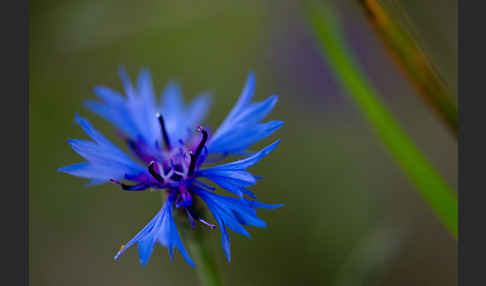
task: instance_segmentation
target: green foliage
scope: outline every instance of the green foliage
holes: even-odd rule
[[[347,92],[371,125],[376,133],[390,152],[397,163],[416,187],[427,203],[454,237],[457,238],[457,207],[457,196],[404,131],[379,98],[376,91],[366,77],[354,59],[351,52],[342,36],[337,19],[334,16],[330,6],[318,5],[314,2],[307,1],[306,12],[310,19],[317,40],[320,45],[323,57],[328,61],[343,89]]]
[[[387,51],[400,69],[402,70],[417,91],[416,95],[420,95],[423,99],[449,129],[456,138],[458,134],[458,109],[457,104],[450,95],[451,91],[443,80],[441,79],[432,63],[417,42],[405,28],[401,27],[381,4],[379,0],[367,0],[365,1],[360,1],[366,12],[368,19],[381,39]]]

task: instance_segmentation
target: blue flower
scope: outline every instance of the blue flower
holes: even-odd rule
[[[157,102],[149,73],[146,69],[141,71],[135,87],[124,70],[120,68],[120,76],[123,82],[126,97],[106,87],[96,87],[94,91],[101,101],[90,100],[85,103],[87,108],[113,124],[117,128],[118,134],[127,144],[132,154],[128,155],[112,143],[93,127],[88,120],[76,115],[76,121],[92,140],[67,140],[73,149],[87,161],[58,169],[63,172],[76,176],[91,179],[89,185],[111,182],[117,184],[125,191],[143,191],[150,188],[165,192],[167,197],[161,209],[139,233],[123,246],[115,256],[115,260],[131,246],[138,243],[139,256],[142,266],[147,265],[156,241],[168,248],[172,259],[175,247],[190,265],[195,266],[182,242],[174,220],[175,215],[183,215],[194,229],[197,221],[212,229],[217,227],[203,219],[198,201],[204,202],[216,221],[221,231],[223,250],[230,261],[230,243],[227,227],[240,234],[250,236],[245,226],[265,227],[266,223],[256,216],[256,208],[271,209],[283,206],[266,204],[256,201],[256,196],[247,188],[254,185],[260,177],[255,176],[246,170],[276,148],[280,140],[253,154],[249,149],[253,144],[273,134],[284,123],[280,121],[261,122],[274,107],[278,96],[272,96],[261,102],[252,102],[255,84],[252,72],[236,104],[223,122],[214,133],[198,125],[205,117],[211,101],[207,94],[198,95],[188,106],[183,103],[180,89],[176,83],[169,83],[163,92],[161,103]],[[215,188],[201,181],[206,179],[238,197],[223,196],[214,193]],[[204,167],[210,163],[218,163],[229,155],[246,156],[246,158],[216,166]]]

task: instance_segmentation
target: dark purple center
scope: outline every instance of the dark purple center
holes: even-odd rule
[[[216,227],[200,218],[193,209],[193,195],[190,190],[190,187],[194,178],[194,173],[204,160],[207,154],[205,147],[209,136],[207,131],[201,127],[196,128],[202,134],[202,138],[198,141],[194,136],[188,145],[179,140],[180,145],[176,147],[171,141],[165,125],[164,119],[162,115],[158,113],[156,115],[160,125],[162,138],[165,148],[161,148],[157,141],[154,148],[150,147],[141,137],[134,140],[130,138],[125,138],[134,155],[147,164],[147,171],[137,175],[125,175],[126,180],[138,182],[137,184],[131,185],[126,184],[115,179],[111,179],[110,181],[121,186],[122,190],[131,191],[143,191],[149,188],[160,189],[167,189],[169,193],[175,193],[175,204],[177,208],[183,207],[193,227],[195,219],[212,228]]]

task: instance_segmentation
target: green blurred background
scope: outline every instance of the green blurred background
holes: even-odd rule
[[[213,252],[226,285],[453,285],[457,284],[456,243],[395,164],[348,97],[337,85],[326,63],[322,61],[298,1],[187,1],[115,1],[111,0],[57,1],[30,1],[30,285],[184,285],[199,283],[195,272],[177,253],[172,264],[164,247],[157,246],[149,264],[143,269],[139,264],[136,249],[131,249],[116,263],[112,258],[121,245],[132,237],[160,207],[160,194],[122,192],[115,186],[108,184],[91,188],[84,188],[84,180],[56,172],[57,167],[81,161],[65,141],[69,138],[87,138],[73,121],[75,111],[87,117],[111,139],[119,143],[110,125],[82,107],[84,99],[96,98],[91,89],[100,84],[122,90],[116,69],[123,64],[133,78],[144,65],[150,69],[156,91],[160,92],[169,79],[179,80],[186,100],[203,91],[212,91],[214,101],[206,124],[214,127],[221,122],[238,97],[250,70],[255,70],[257,82],[256,99],[261,100],[272,94],[280,95],[279,103],[269,117],[287,122],[276,134],[255,147],[267,145],[277,138],[283,138],[279,148],[250,171],[265,177],[252,189],[263,202],[286,204],[282,209],[258,212],[269,224],[268,229],[251,229],[251,241],[232,232],[232,263],[227,263],[220,245],[219,231],[209,232]],[[346,37],[371,80],[405,129],[449,183],[457,190],[457,143],[438,119],[423,103],[409,83],[389,58],[356,1],[336,1],[337,12],[342,16]],[[390,1],[424,47],[449,85],[457,91],[457,1]]]

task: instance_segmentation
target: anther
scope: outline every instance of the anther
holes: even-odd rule
[[[165,125],[165,123],[163,117],[160,113],[157,113],[156,116],[159,121],[159,123],[161,127],[162,134],[164,142],[166,146],[170,151],[171,147],[171,146],[168,135]]]
[[[161,175],[156,172],[154,168],[155,164],[155,163],[153,160],[148,166],[148,170],[151,175],[158,181],[162,183],[164,183],[164,179],[161,176]]]

